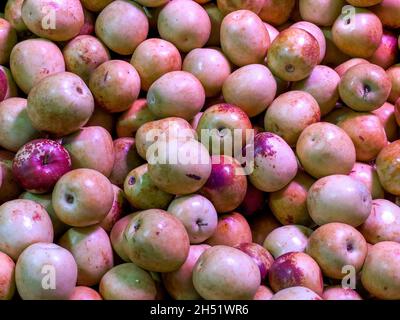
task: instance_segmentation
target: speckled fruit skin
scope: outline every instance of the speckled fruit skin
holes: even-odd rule
[[[221,11],[223,15],[226,15],[234,11],[243,10],[248,10],[254,12],[255,14],[259,14],[264,4],[264,0],[217,0],[217,5],[220,11]]]
[[[22,19],[22,5],[24,1],[25,0],[8,0],[4,9],[4,16],[5,18],[17,32],[22,32],[27,30],[27,28],[25,24]]]
[[[399,160],[400,150],[400,139],[384,147],[379,154],[376,160],[376,166],[380,182],[385,190],[395,195],[400,196],[400,164]]]
[[[89,89],[83,81],[77,75],[67,72],[61,72],[42,79],[30,92],[28,96],[28,105],[27,109],[28,115],[34,127],[40,131],[44,131],[58,135],[64,135],[72,133],[82,127],[89,119],[94,109],[94,99]]]
[[[194,195],[183,196],[175,198],[170,204],[167,211],[180,220],[183,224],[188,234],[189,238],[191,244],[197,244],[204,241],[214,234],[217,228],[218,220],[217,213],[212,203],[206,198],[197,194],[192,194]]]
[[[93,12],[99,12],[104,9],[107,5],[111,3],[114,0],[81,0],[82,5],[88,10],[89,10]]]
[[[235,212],[224,214],[219,216],[218,221],[217,227],[215,231],[212,236],[207,239],[206,243],[213,246],[218,245],[224,245],[233,247],[239,245],[243,243],[252,243],[252,235],[250,227],[246,219],[239,212]]]
[[[146,155],[148,150],[150,146],[154,144],[160,137],[165,138],[166,141],[177,139],[187,140],[195,138],[195,132],[191,126],[189,122],[181,118],[175,117],[169,117],[164,119],[158,120],[149,121],[140,126],[136,132],[135,139],[137,151],[142,158],[146,160]]]
[[[209,199],[213,204],[217,212],[228,212],[237,208],[241,203],[246,195],[247,185],[247,180],[245,172],[237,160],[231,157],[215,155],[211,157],[212,168],[211,173],[206,183],[199,191],[199,193]]]
[[[273,192],[281,189],[287,185],[296,175],[298,167],[296,158],[289,146],[282,138],[272,133],[264,132],[256,135],[254,139],[254,169],[249,178],[251,183],[257,188],[266,192]]]
[[[72,165],[70,156],[67,150],[60,144],[55,141],[47,139],[39,139],[30,141],[26,144],[17,152],[13,161],[12,171],[14,176],[21,186],[26,190],[33,193],[45,193],[51,191],[58,180],[66,173],[71,170]]]
[[[20,187],[14,177],[12,173],[12,161],[15,155],[9,151],[0,150],[0,168],[2,179],[0,186],[0,205],[7,201],[15,199],[22,192]]]
[[[183,61],[182,70],[189,72],[195,76],[201,83],[205,91],[206,97],[212,97],[219,94],[225,81],[231,73],[231,63],[219,49],[209,48],[197,48],[188,53]]]
[[[349,288],[343,288],[340,286],[332,286],[330,287],[326,287],[323,292],[322,297],[324,300],[363,300],[359,294],[354,290]]]
[[[395,112],[395,108],[393,104],[386,102],[381,106],[381,107],[372,111],[372,113],[378,117],[384,127],[387,138],[387,140],[391,142],[396,140],[397,139],[398,131],[398,126],[396,121]]]
[[[126,176],[124,184],[124,191],[129,202],[134,208],[145,210],[154,208],[165,209],[173,199],[174,195],[163,191],[158,188],[151,179],[148,172],[148,164],[144,164],[129,172]]]
[[[73,169],[83,168],[92,169],[97,171],[108,177],[111,174],[114,163],[115,154],[113,141],[109,132],[102,127],[96,126],[91,126],[89,127],[85,127],[72,134],[62,138],[62,144],[69,153],[71,157]]]
[[[31,244],[39,242],[53,242],[53,229],[51,220],[45,209],[40,205],[31,200],[19,199],[15,199],[7,202],[0,206],[0,251],[6,254],[16,261],[23,250]]]
[[[137,152],[135,144],[135,139],[130,137],[123,137],[117,139],[113,141],[114,148],[114,152],[115,156],[112,170],[109,178],[112,183],[122,187],[124,183],[125,178],[130,171],[139,166],[143,164],[143,160]]]
[[[2,279],[0,286],[0,300],[11,300],[14,295],[15,291],[15,264],[13,260],[9,256],[2,252],[0,252],[0,279]]]
[[[55,186],[52,196],[52,203],[55,211],[59,219],[70,226],[81,227],[89,226],[101,222],[105,217],[112,207],[114,196],[112,185],[106,177],[97,171],[90,169],[76,169],[69,172],[59,179]]]
[[[124,250],[123,245],[123,244],[125,240],[124,235],[124,231],[126,227],[135,215],[139,213],[140,212],[137,212],[133,213],[123,217],[116,222],[113,227],[110,233],[110,240],[113,248],[116,253],[123,261],[127,262],[131,261],[127,255]]]
[[[286,226],[278,227],[273,230],[268,234],[263,242],[263,247],[267,249],[275,258],[277,258],[282,255],[289,252],[304,252],[307,246],[309,237],[312,233],[312,229],[299,225],[288,225]]]
[[[179,117],[190,121],[203,107],[205,100],[205,91],[200,81],[195,76],[188,72],[184,71],[173,71],[163,75],[152,84],[149,89],[147,95],[147,101],[149,110],[158,118],[175,117]]]
[[[261,281],[262,282],[265,280],[269,273],[270,268],[274,261],[273,257],[265,248],[258,244],[254,243],[242,243],[234,247],[242,251],[252,258],[254,262],[258,265],[260,271]]]
[[[285,23],[289,18],[292,11],[295,6],[295,0],[266,0],[264,3],[262,8],[259,14],[260,18],[264,21],[272,24],[273,25],[281,25]]]
[[[316,261],[306,254],[301,252],[289,252],[277,258],[273,263],[269,271],[269,282],[272,289],[276,292],[289,287],[303,286],[308,288],[320,295],[322,294],[323,288],[323,282],[322,273]]]
[[[275,217],[284,225],[295,224],[307,226],[311,226],[313,222],[309,214],[307,207],[307,195],[310,187],[316,181],[311,177],[302,171],[298,171],[296,177],[286,186],[282,189],[272,193],[270,193],[268,203],[271,210]]]
[[[181,70],[182,64],[182,58],[177,48],[170,42],[156,38],[152,38],[144,41],[135,49],[130,62],[135,68],[140,76],[142,90],[147,91],[156,80],[168,72],[177,71]]]
[[[277,76],[286,81],[299,81],[304,79],[310,75],[314,67],[318,64],[320,53],[318,42],[315,37],[306,31],[298,28],[288,28],[280,33],[271,45],[268,51],[267,62],[269,69]]]
[[[343,223],[328,223],[315,230],[311,235],[308,242],[306,253],[316,260],[322,270],[324,275],[330,278],[337,279],[343,279],[342,267],[346,265],[352,265],[355,269],[356,272],[360,271],[363,265],[367,252],[367,244],[361,233],[351,226]]]
[[[250,117],[256,116],[265,110],[271,103],[275,97],[277,90],[277,83],[269,69],[263,65],[259,64],[251,64],[240,68],[233,72],[225,81],[222,88],[223,95],[226,102],[240,107]]]
[[[319,105],[312,95],[306,92],[300,91],[289,91],[277,97],[268,108],[265,114],[264,121],[264,126],[266,131],[271,132],[281,137],[291,146],[295,146],[300,135],[303,130],[310,125],[319,121],[321,115]]]
[[[304,0],[299,0],[299,9],[301,17],[305,20],[316,24],[322,26],[331,26],[339,15],[340,15],[342,7],[347,3],[343,0],[328,0],[324,1]]]
[[[26,143],[38,137],[39,133],[32,125],[27,114],[27,99],[16,97],[14,98],[10,98],[0,102],[0,145],[6,149],[15,152]]]
[[[199,245],[194,245],[190,246],[189,253],[187,258],[185,262],[180,268],[175,271],[167,273],[162,273],[162,281],[168,293],[176,300],[197,300],[202,298],[195,289],[192,281],[193,269],[196,263],[203,252],[207,250],[211,246],[204,244]]]
[[[195,140],[184,141],[182,140],[171,140],[166,143],[162,141],[158,146],[158,157],[153,158],[148,156],[148,170],[150,178],[159,189],[172,194],[183,195],[193,193],[201,189],[207,181],[211,173],[212,168],[211,159],[206,148],[199,142]],[[159,163],[165,161],[153,161],[158,159],[166,159],[165,163]],[[173,158],[177,155],[177,161]],[[180,157],[185,154],[184,158]]]
[[[222,22],[220,32],[220,36],[221,48],[230,61],[237,66],[244,66],[250,64],[259,63],[263,62],[270,44],[270,40],[269,35],[261,19],[254,13],[248,10],[239,10],[226,15]]]
[[[400,5],[398,1],[394,0],[383,0],[377,5],[371,8],[374,13],[376,14],[381,21],[384,26],[390,28],[396,28],[400,27],[399,18],[400,20]]]
[[[182,266],[188,255],[190,245],[189,238],[184,226],[179,219],[165,211],[158,209],[151,209],[140,212],[132,219],[127,226],[124,232],[125,241],[123,244],[125,252],[132,262],[145,269],[150,271],[161,272],[170,272],[176,270]]]
[[[375,14],[368,10],[363,8],[354,8],[354,14],[349,15],[348,10],[343,10],[342,14],[337,18],[332,28],[333,41],[340,50],[352,57],[367,58],[371,56],[379,46],[383,33],[382,24],[378,17]]]
[[[150,274],[150,273],[143,269],[132,263],[125,263],[114,267],[105,274],[101,280],[99,288],[99,292],[105,300],[154,300],[156,296],[157,292],[155,283]]]
[[[99,66],[110,59],[110,53],[103,43],[93,36],[89,35],[80,35],[69,42],[63,49],[63,54],[67,70],[80,76],[88,85],[90,76],[95,70]]]
[[[69,300],[103,300],[103,299],[99,293],[93,289],[89,287],[83,286],[78,286],[76,287],[75,287],[72,293],[69,297]]]
[[[13,48],[17,42],[17,35],[15,30],[8,21],[2,18],[0,18],[0,64],[8,64],[10,58],[10,54]]]
[[[366,185],[370,193],[371,193],[372,199],[384,198],[384,191],[382,187],[375,167],[361,162],[356,162],[352,170],[349,175],[349,176],[354,178],[358,180]]]
[[[143,125],[148,122],[155,121],[156,119],[155,115],[151,113],[149,109],[147,104],[147,100],[142,98],[143,99],[138,99],[132,104],[128,110],[121,114],[117,121],[116,130],[118,137],[130,137],[134,136],[138,129]]]
[[[323,300],[320,296],[311,290],[305,287],[300,286],[297,286],[293,287],[287,288],[277,292],[271,299],[272,300]]]
[[[263,285],[260,285],[253,298],[253,300],[269,300],[272,298],[273,294],[272,290],[267,287]]]
[[[98,284],[105,273],[113,267],[113,256],[112,247],[108,235],[101,227],[93,226],[94,227],[76,228],[70,228],[59,240],[59,245],[71,252],[78,266],[78,272],[77,285],[92,286]]]
[[[335,106],[339,98],[338,86],[340,82],[340,78],[336,72],[332,69],[326,66],[322,65],[317,65],[308,77],[300,81],[293,83],[291,87],[292,90],[299,90],[304,91],[312,95],[318,104],[320,109],[321,115],[325,115],[329,113]]]
[[[384,241],[374,245],[370,248],[362,270],[361,279],[364,288],[378,299],[391,300],[396,300],[400,299],[400,276],[398,266],[400,262],[400,243],[389,241]]]
[[[112,185],[114,196],[112,207],[105,217],[98,225],[99,226],[103,228],[107,233],[110,233],[114,225],[125,213],[128,207],[125,195],[122,189],[115,185]]]
[[[10,68],[14,79],[18,86],[24,93],[28,94],[34,85],[35,86],[42,79],[53,74],[65,71],[65,64],[61,50],[53,42],[43,39],[28,39],[15,45],[11,53],[10,60]]]
[[[126,1],[118,0],[112,2],[103,9],[96,20],[95,29],[97,37],[101,39],[108,48],[121,55],[128,55],[132,54],[138,45],[146,39],[149,29],[149,25],[148,20],[141,6],[132,1]]]
[[[72,293],[76,285],[77,275],[77,265],[71,253],[65,249],[55,244],[42,242],[33,244],[24,250],[17,261],[15,271],[17,291],[23,300],[67,300]],[[49,290],[43,289],[43,283],[52,284],[45,277],[50,277],[55,274],[55,289]]]
[[[354,165],[356,158],[356,154],[353,142],[344,130],[335,125],[324,122],[309,125],[301,134],[296,145],[296,151],[299,159],[306,172],[316,178],[318,178],[334,174],[348,174]]]
[[[341,222],[356,227],[364,223],[370,214],[372,206],[372,199],[369,191],[365,184],[354,178],[344,175],[330,175],[316,181],[311,187],[308,192],[307,201],[307,205],[310,216],[316,224],[321,225],[333,222]]]
[[[400,208],[396,205],[388,200],[382,199],[376,199],[372,201],[372,208],[371,213],[366,221],[360,226],[359,231],[363,234],[364,238],[369,242],[367,243],[375,244],[382,241],[389,241],[400,242]]]
[[[200,5],[193,1],[175,0],[167,3],[162,9],[159,14],[157,24],[159,33],[162,39],[169,41],[175,45],[181,52],[188,52],[196,48],[200,48],[204,46],[208,40],[211,30],[211,23],[206,11]]]
[[[384,69],[374,64],[359,64],[348,69],[341,79],[339,86],[339,94],[344,103],[356,111],[372,111],[382,106],[389,96],[391,89],[391,82]]]
[[[46,38],[55,41],[64,41],[69,40],[78,35],[84,23],[84,15],[82,6],[79,0],[59,0],[55,1],[47,0],[25,0],[22,6],[22,18],[28,29],[40,37]],[[54,10],[55,20],[55,28],[51,26],[52,21],[48,17],[50,9]],[[43,27],[44,24],[46,28]]]
[[[204,299],[211,300],[224,300],[228,299],[239,300],[249,300],[253,298],[260,284],[260,273],[257,264],[245,253],[237,249],[221,245],[217,245],[208,249],[201,255],[196,264],[193,271],[193,283],[196,290]]]

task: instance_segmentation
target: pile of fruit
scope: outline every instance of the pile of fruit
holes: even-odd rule
[[[400,299],[400,79],[399,46],[400,0],[8,0],[0,21],[0,299],[131,299],[192,299],[319,300]]]

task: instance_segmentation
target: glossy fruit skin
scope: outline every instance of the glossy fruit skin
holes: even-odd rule
[[[77,36],[84,23],[84,15],[81,3],[77,0],[71,0],[52,2],[48,0],[34,1],[36,0],[26,0],[22,6],[22,18],[28,29],[40,37],[46,38],[55,41],[67,41]],[[52,23],[51,19],[46,19],[49,12],[48,7],[53,8],[54,12],[53,15],[56,15],[56,28],[52,27],[51,23]],[[43,28],[45,23],[50,24]]]
[[[256,116],[265,110],[271,103],[276,96],[277,88],[276,81],[268,68],[260,64],[250,64],[238,69],[228,76],[223,84],[222,91],[224,98],[226,102],[240,107],[250,117]]]
[[[129,172],[126,176],[124,184],[124,191],[129,202],[135,208],[144,210],[149,209],[165,209],[174,198],[173,194],[168,193],[163,191],[157,187],[151,179],[148,172],[148,164],[144,164]]]
[[[337,17],[340,15],[342,8],[346,2],[343,0],[329,0],[325,1],[303,0],[299,0],[299,9],[301,17],[305,20],[316,24],[322,26],[332,26]]]
[[[270,70],[277,76],[286,81],[299,81],[304,79],[310,75],[314,67],[318,64],[320,57],[320,50],[317,39],[305,30],[297,28],[288,28],[280,33],[271,45],[268,51],[267,60],[267,64]]]
[[[2,18],[0,18],[0,44],[1,48],[0,53],[0,64],[6,64],[8,63],[10,58],[10,54],[13,48],[17,42],[17,34],[15,30],[8,21]]]
[[[240,67],[250,64],[255,64],[263,62],[270,44],[270,40],[268,32],[263,24],[262,20],[254,13],[248,10],[240,10],[230,13],[224,17],[221,25],[220,34],[221,48],[230,61],[234,64]]]
[[[263,247],[267,249],[274,257],[275,259],[286,253],[291,252],[304,252],[307,246],[309,236],[312,234],[312,229],[303,226],[297,225],[289,225],[285,226],[279,227],[271,231],[266,237],[263,243]]]
[[[352,67],[361,64],[369,64],[369,61],[362,58],[351,58],[351,60],[349,56],[349,59],[345,59],[347,60],[345,61],[337,66],[336,66],[335,70],[340,77],[341,79],[345,73]]]
[[[17,153],[13,161],[12,171],[16,179],[25,190],[35,193],[45,193],[51,191],[58,180],[66,173],[71,170],[72,165],[70,156],[67,150],[60,144],[52,140],[46,139],[36,139],[38,140],[33,140],[24,145]]]
[[[216,229],[217,229],[218,219],[217,213],[212,203],[206,198],[200,195],[194,194],[193,195],[183,196],[175,198],[170,204],[167,211],[179,219],[184,225],[189,237],[190,243],[195,244],[201,243],[206,240],[215,233]]]
[[[149,272],[132,263],[125,263],[114,267],[105,274],[101,280],[99,288],[99,292],[105,300],[154,300],[157,292],[155,283]]]
[[[216,229],[212,236],[207,239],[206,243],[212,246],[221,245],[233,247],[237,246],[243,243],[252,243],[252,236],[250,227],[247,221],[241,214],[236,212],[220,215],[218,219],[218,224]]]
[[[4,9],[4,17],[11,25],[17,32],[22,32],[27,30],[27,28],[22,18],[22,5],[24,1],[25,0],[8,0]]]
[[[93,226],[94,227],[76,228],[70,228],[59,240],[59,245],[71,252],[78,266],[78,272],[77,285],[92,286],[98,284],[105,273],[113,267],[113,254],[111,244],[108,235],[101,227]]]
[[[88,126],[90,127],[85,127],[67,136],[64,136],[61,140],[62,144],[71,157],[73,169],[85,168],[95,170],[108,177],[111,173],[113,168],[115,156],[114,145],[110,133],[102,127],[96,126]]]
[[[367,244],[363,236],[356,229],[349,225],[341,223],[328,223],[315,230],[311,235],[308,242],[306,253],[316,260],[323,272],[325,276],[335,279],[343,279],[342,267],[346,265],[352,265],[356,272],[360,271],[363,265],[367,252]]]
[[[296,151],[300,161],[306,172],[316,178],[318,178],[334,174],[348,174],[354,165],[356,158],[356,152],[352,141],[345,131],[332,124],[324,122],[309,125],[301,134],[297,142]],[[314,165],[319,162],[318,166]]]
[[[139,211],[125,216],[118,220],[114,225],[110,233],[110,239],[113,249],[120,258],[125,262],[130,262],[130,260],[123,247],[123,243],[125,242],[124,233],[124,231],[126,227],[135,215],[139,213]]]
[[[264,281],[268,275],[271,267],[274,261],[273,257],[265,248],[258,244],[254,243],[242,243],[234,247],[242,251],[251,257],[258,266],[260,271],[261,281]]]
[[[158,209],[150,209],[138,213],[128,224],[124,232],[124,237],[126,240],[123,245],[126,253],[132,262],[146,270],[158,272],[170,272],[176,270],[182,266],[188,255],[190,244],[188,235],[183,225],[180,220],[165,211]]]
[[[147,91],[156,80],[168,72],[177,71],[181,70],[182,64],[182,59],[178,49],[170,42],[162,39],[152,38],[144,41],[140,44],[138,46],[135,50],[130,61],[137,71],[140,77],[142,90]]]
[[[398,264],[399,266],[400,248],[400,243],[389,241],[384,241],[376,244],[370,248],[362,270],[361,279],[363,286],[372,294],[379,299],[390,300],[396,300],[400,299],[400,286]]]
[[[158,30],[162,39],[169,41],[175,45],[181,52],[188,52],[193,49],[203,47],[206,43],[210,35],[211,29],[211,22],[205,10],[200,5],[193,1],[182,2],[182,0],[171,1],[163,7],[159,14],[157,24]]]
[[[349,15],[349,10],[344,10],[340,16],[336,20],[332,27],[333,41],[340,50],[352,57],[367,58],[371,56],[376,50],[378,48],[382,38],[383,31],[381,22],[377,16],[369,10],[362,8],[354,8],[354,14]]]
[[[295,0],[266,0],[259,14],[260,18],[264,21],[272,24],[273,25],[281,25],[285,23],[289,18],[291,13],[295,6]]]
[[[384,69],[374,64],[359,64],[349,68],[343,76],[339,85],[339,94],[344,103],[354,110],[357,111],[372,111],[382,106],[389,96],[391,89],[391,82]]]
[[[40,242],[31,245],[22,252],[16,264],[15,274],[17,290],[23,300],[67,300],[72,293],[76,285],[77,275],[77,266],[71,253],[65,249],[55,244],[51,243]],[[46,276],[54,276],[55,272],[55,289],[49,290],[44,289],[43,284]],[[51,281],[46,281],[47,284],[51,284]]]
[[[332,31],[330,27],[324,27],[323,26],[322,31],[325,37],[326,43],[326,54],[322,62],[322,63],[332,67],[332,69],[351,58],[348,55],[344,53],[334,44],[333,40]]]
[[[16,261],[23,250],[33,243],[42,242],[53,242],[53,229],[51,220],[45,209],[40,205],[31,200],[19,199],[6,202],[0,206],[0,250]]]
[[[360,226],[359,231],[363,234],[364,238],[369,242],[367,243],[375,244],[382,241],[389,241],[400,242],[400,208],[396,205],[388,200],[382,199],[376,199],[372,201],[372,208],[371,213],[366,221]]]
[[[387,138],[387,140],[391,142],[396,140],[398,135],[398,126],[396,120],[395,112],[395,108],[393,104],[386,102],[381,106],[381,107],[372,111],[372,113],[378,117],[384,127]]]
[[[309,93],[301,91],[289,91],[279,96],[274,100],[265,113],[264,124],[266,131],[271,132],[281,137],[291,146],[295,146],[298,139],[302,131],[311,124],[318,122],[320,119],[320,108],[316,100]]]
[[[387,191],[395,195],[400,196],[400,189],[399,185],[400,177],[400,168],[399,161],[400,139],[384,147],[379,154],[376,160],[376,166],[379,178],[383,188]]]
[[[264,132],[256,135],[254,141],[254,169],[249,178],[250,182],[257,188],[266,192],[273,192],[281,189],[287,185],[296,175],[298,167],[295,155],[286,142],[280,137],[272,133]]]
[[[76,169],[69,172],[60,178],[56,184],[52,196],[52,203],[55,211],[59,219],[70,226],[81,227],[89,226],[100,222],[104,219],[112,207],[114,196],[112,185],[106,177],[97,171],[90,169]]]
[[[117,186],[113,184],[112,186],[114,195],[113,203],[110,210],[102,221],[97,225],[101,227],[109,234],[113,228],[114,224],[122,218],[128,209],[128,203],[126,199],[125,195],[122,189]]]
[[[356,227],[360,225],[366,221],[371,212],[372,204],[371,194],[365,184],[353,178],[346,175],[331,175],[318,180],[313,184],[309,190],[307,198],[307,205],[310,216],[316,224],[321,225],[333,222],[341,222]]]
[[[83,286],[76,286],[69,298],[69,300],[103,300],[103,299],[99,293],[93,289],[89,287]]]
[[[271,210],[275,217],[284,225],[296,224],[306,226],[311,226],[313,222],[309,214],[307,206],[307,196],[309,189],[315,181],[312,177],[301,171],[298,171],[296,177],[286,186],[282,189],[272,193],[270,193],[268,203]]]
[[[94,102],[93,97],[89,89],[83,81],[77,75],[67,72],[61,72],[42,79],[30,92],[28,98],[28,107],[27,109],[28,115],[33,125],[37,130],[49,132],[58,135],[67,135],[81,128],[89,119],[94,109]],[[71,96],[71,92],[78,93]]]
[[[211,300],[220,299],[249,300],[253,298],[260,284],[260,273],[257,265],[248,255],[237,249],[225,246],[219,245],[208,249],[201,255],[196,264],[193,271],[193,283],[196,290],[204,299]],[[228,259],[236,262],[234,263],[227,263]]]
[[[396,63],[397,57],[399,52],[398,43],[398,38],[395,33],[391,32],[392,31],[383,30],[383,34],[381,42],[378,48],[374,53],[368,60],[372,63],[380,66],[386,70],[391,66]]]
[[[370,193],[371,193],[372,199],[377,199],[384,198],[384,191],[382,187],[375,167],[361,162],[356,162],[352,170],[349,175],[349,176],[354,178],[358,180],[366,185]]]
[[[203,252],[207,250],[211,246],[204,244],[198,245],[191,245],[188,256],[184,264],[180,268],[175,271],[167,273],[161,273],[162,281],[168,293],[176,300],[192,300],[201,299],[201,297],[198,293],[194,287],[192,279],[193,273],[193,269],[196,263]]]
[[[13,260],[9,256],[2,252],[0,252],[0,277],[2,280],[0,287],[0,300],[10,300],[13,298],[15,291],[15,264]]]
[[[212,168],[211,173],[206,183],[199,191],[199,193],[209,199],[213,204],[217,212],[221,213],[231,211],[237,208],[242,202],[246,194],[247,186],[247,179],[244,171],[238,161],[231,157],[227,156],[218,156],[216,155],[211,157]]]
[[[126,1],[118,0],[112,2],[102,10],[96,20],[95,31],[98,38],[100,38],[109,49],[121,55],[128,55],[132,54],[138,45],[144,41],[147,37],[149,29],[149,25],[148,20],[141,6],[132,1]]]
[[[17,86],[12,76],[12,74],[9,68],[2,66],[0,66],[0,102],[10,98],[15,97],[18,95]]]
[[[25,93],[28,94],[33,87],[46,77],[57,73],[65,71],[65,62],[61,50],[51,41],[43,39],[30,39],[17,43],[13,48],[10,58],[10,68],[14,79],[19,88]]]
[[[27,114],[27,99],[16,97],[7,99],[0,102],[0,145],[4,148],[11,151],[16,152],[26,143],[38,137],[40,133],[35,129],[34,129]]]
[[[322,300],[322,298],[314,292],[311,290],[305,287],[299,286],[295,286],[297,287],[292,287],[284,289],[275,293],[271,300]]]

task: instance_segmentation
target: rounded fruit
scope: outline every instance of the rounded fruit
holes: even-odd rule
[[[25,0],[8,0],[4,9],[4,17],[11,25],[17,32],[22,32],[27,31],[27,28],[22,18],[22,5],[24,1]]]
[[[139,213],[140,212],[136,212],[131,214],[130,214],[123,217],[117,221],[116,222],[112,228],[111,232],[110,233],[110,240],[113,248],[115,252],[123,261],[127,262],[131,261],[125,252],[123,243],[125,242],[124,233],[124,231],[126,227],[135,215]]]
[[[179,219],[165,211],[158,209],[151,209],[139,212],[128,224],[124,232],[125,243],[123,243],[125,252],[133,263],[147,270],[157,272],[170,272],[178,269],[183,265],[188,255],[190,244],[188,235],[184,226]]]
[[[384,26],[390,28],[399,28],[400,26],[399,20],[400,18],[400,5],[398,1],[396,0],[382,0],[380,3],[370,9],[378,16]]]
[[[400,99],[400,64],[394,64],[394,65],[387,69],[386,68],[386,73],[390,80],[392,84],[390,94],[388,98],[388,102],[395,104],[398,99],[399,97]]]
[[[384,191],[382,187],[375,167],[371,165],[359,162],[356,162],[352,170],[349,175],[349,176],[354,178],[358,180],[366,185],[370,193],[371,193],[372,199],[384,198]]]
[[[340,286],[332,286],[330,287],[326,287],[323,292],[322,297],[324,300],[362,300],[361,296],[354,290],[350,288],[344,288]]]
[[[299,286],[294,286],[296,287],[292,287],[281,290],[274,294],[274,296],[270,299],[273,300],[322,300],[322,298],[317,294],[311,290],[305,287]]]
[[[273,292],[267,287],[263,285],[260,285],[254,297],[253,296],[253,300],[269,300],[272,298],[273,294]]]
[[[0,277],[2,281],[0,285],[0,300],[10,300],[13,298],[15,291],[15,264],[13,260],[9,256],[2,252],[0,252]]]
[[[103,300],[103,299],[99,293],[93,289],[89,287],[83,286],[76,286],[69,298],[69,300]]]
[[[6,20],[2,18],[0,18],[0,49],[1,47],[0,54],[0,64],[8,64],[10,58],[10,54],[14,46],[16,45],[17,41],[17,34],[15,30],[10,23]]]
[[[285,23],[289,18],[295,6],[296,2],[295,0],[265,0],[264,4],[259,14],[260,18],[264,21],[269,23],[273,25],[281,25]]]
[[[193,270],[193,283],[196,290],[206,300],[217,299],[249,300],[253,298],[260,284],[260,273],[257,264],[247,255],[243,252],[234,248],[221,245],[217,245],[206,250],[199,258]]]
[[[332,26],[337,17],[340,15],[343,6],[346,4],[345,0],[327,0],[323,1],[307,0],[299,0],[299,9],[301,17],[305,20],[316,24],[322,26]]]
[[[399,159],[400,141],[399,139],[383,148],[379,154],[376,160],[376,167],[379,178],[383,188],[390,193],[395,195],[400,196],[400,163]]]
[[[248,10],[258,14],[262,8],[264,4],[264,0],[217,0],[217,5],[219,9],[222,13],[224,15],[226,15],[232,12],[240,10]]]

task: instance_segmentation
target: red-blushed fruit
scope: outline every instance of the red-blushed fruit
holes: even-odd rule
[[[395,104],[398,99],[399,97],[400,99],[400,64],[394,64],[394,65],[387,69],[386,72],[392,84],[392,86],[388,100],[390,103]]]
[[[38,139],[29,142],[22,147],[17,153],[13,161],[13,167],[12,165],[13,174],[21,186],[26,190],[33,193],[45,193],[51,191],[58,180],[66,173],[71,170],[72,165],[70,156],[67,150],[60,144],[52,140],[46,139]]]
[[[296,0],[265,0],[265,1],[259,15],[262,20],[269,23],[273,25],[281,25],[285,23],[289,18],[292,11],[295,6]]]
[[[237,249],[222,245],[217,245],[206,250],[199,258],[193,270],[193,283],[196,290],[203,298],[209,300],[214,299],[222,300],[226,299],[235,300],[249,300],[253,298],[260,284],[260,272],[256,263],[245,253]]]
[[[247,217],[250,216],[254,215],[257,211],[261,210],[262,207],[265,201],[265,193],[262,191],[256,188],[251,184],[248,184],[246,194],[238,210],[240,213]]]
[[[397,196],[400,196],[400,155],[400,140],[396,140],[396,141],[390,144],[383,148],[379,154],[376,160],[376,167],[379,179],[384,189],[388,192]]]
[[[263,285],[260,285],[253,298],[253,300],[269,300],[272,298],[273,294],[272,290],[267,287]]]
[[[325,288],[322,297],[325,300],[363,300],[361,296],[354,290],[353,289],[339,286],[331,286]]]
[[[364,183],[367,187],[370,193],[371,193],[372,199],[384,198],[384,191],[379,180],[378,174],[377,174],[375,166],[374,166],[359,162],[356,162],[351,172],[350,172],[349,176],[354,178]]]
[[[350,57],[346,54],[341,51],[340,50],[334,43],[333,40],[332,31],[330,27],[323,27],[322,30],[324,34],[326,42],[326,53],[324,58],[322,62],[322,64],[329,66],[333,68],[348,60]],[[332,0],[335,1],[337,0]]]
[[[393,104],[386,102],[381,106],[381,107],[372,111],[372,113],[378,117],[384,127],[387,138],[387,140],[391,142],[396,140],[398,136],[398,126],[396,121],[395,112],[395,108]]]
[[[21,14],[22,5],[24,1],[25,0],[8,0],[4,9],[4,16],[5,18],[17,32],[20,32],[27,31],[27,27],[23,21]]]
[[[261,212],[255,214],[254,216],[249,218],[249,224],[251,228],[253,242],[258,244],[263,245],[265,239],[272,231],[281,226],[279,222],[271,213],[267,212],[259,211]]]
[[[113,248],[115,252],[123,261],[127,262],[131,261],[130,260],[128,256],[125,252],[123,247],[123,243],[125,240],[124,235],[124,231],[126,227],[135,215],[139,213],[140,212],[137,212],[133,213],[123,217],[116,222],[113,227],[110,233],[110,240]]]
[[[380,3],[370,9],[378,16],[384,26],[386,27],[395,29],[400,27],[400,3],[396,0],[382,0]]]
[[[297,287],[291,287],[281,290],[274,294],[274,296],[270,299],[273,300],[323,300],[320,296],[311,290],[305,287],[299,286],[295,286]]]
[[[17,35],[16,31],[6,19],[0,18],[0,48],[1,46],[0,55],[0,64],[3,65],[8,64],[10,58],[10,54],[12,50],[12,49],[17,42]]]
[[[218,223],[216,230],[211,237],[207,239],[206,243],[212,246],[218,245],[222,245],[234,247],[243,243],[252,243],[252,236],[250,227],[246,219],[240,214],[236,212],[226,214],[219,216]]]
[[[397,57],[399,52],[398,43],[398,38],[395,33],[390,31],[384,30],[381,42],[378,48],[374,53],[368,60],[372,63],[378,65],[384,69],[386,69],[396,63]]]
[[[69,298],[69,300],[103,300],[103,299],[99,293],[93,289],[89,287],[83,286],[76,286]]]
[[[290,252],[278,257],[273,263],[269,271],[269,283],[272,289],[276,292],[289,287],[304,286],[321,295],[322,293],[324,284],[323,283],[322,273],[316,261],[306,254],[301,252]]]
[[[95,27],[95,17],[94,13],[83,8],[84,16],[84,23],[80,30],[78,35],[80,36],[83,35],[91,35],[94,33]]]
[[[176,300],[197,300],[202,298],[195,289],[192,281],[193,269],[196,263],[203,252],[207,250],[211,246],[204,244],[194,245],[190,246],[189,253],[187,258],[185,262],[180,268],[175,271],[167,273],[162,273],[162,281],[168,293]]]
[[[2,252],[0,252],[0,280],[1,278],[0,287],[0,300],[10,300],[13,298],[15,291],[15,264],[13,260],[9,256]]]
[[[274,260],[273,256],[263,247],[261,245],[254,243],[242,243],[234,247],[242,251],[252,258],[259,268],[260,272],[261,280],[263,283],[269,273],[272,264],[273,264]]]
[[[340,15],[342,8],[346,2],[343,0],[327,0],[323,1],[305,0],[299,0],[299,9],[301,17],[305,20],[316,24],[322,26],[332,26],[337,17]]]
[[[99,292],[105,300],[154,300],[157,293],[156,285],[149,272],[132,263],[125,263],[114,267],[105,274],[102,278],[99,287]]]
[[[342,79],[343,76],[350,68],[359,64],[367,64],[370,62],[362,58],[353,58],[351,59],[346,59],[346,61],[345,61],[337,66],[336,66],[335,70]]]
[[[226,15],[234,11],[243,10],[249,10],[257,14],[258,14],[263,6],[264,2],[263,0],[217,0],[218,9],[219,8],[223,15]]]

